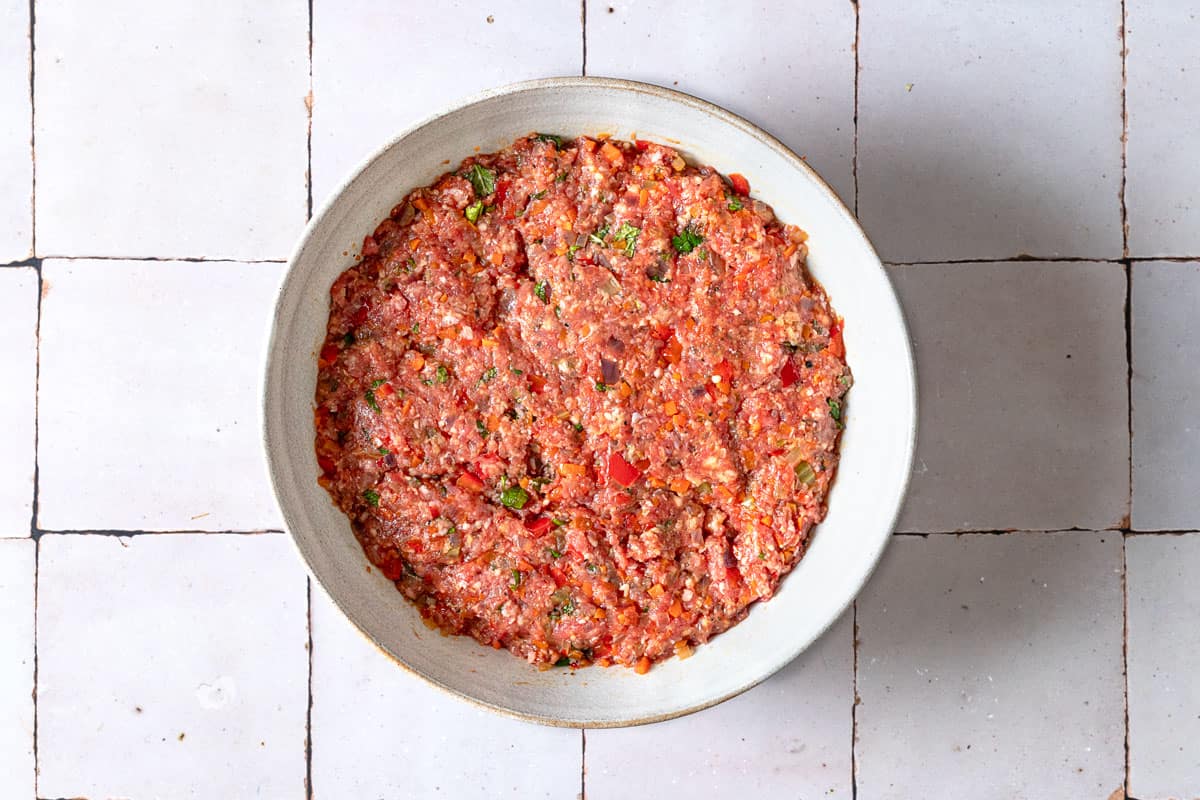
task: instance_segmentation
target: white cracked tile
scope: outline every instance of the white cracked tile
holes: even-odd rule
[[[283,265],[189,262],[49,260],[44,262],[39,395],[39,527],[52,530],[256,530],[283,526],[266,474],[260,435],[260,389],[268,326]]]
[[[1058,3],[958,3],[942,0],[922,3],[864,3],[860,5],[858,136],[859,215],[885,261],[903,262],[1015,257],[1022,254],[1046,257],[1120,258],[1123,243],[1120,207],[1122,117],[1121,113],[1121,0],[1074,0]]]
[[[37,360],[38,278],[35,269],[28,267],[0,268],[0,366],[3,370],[3,388],[0,392],[0,419],[5,421],[0,427],[0,475],[0,537],[29,537],[34,490]]]
[[[43,797],[283,798],[304,796],[308,653],[305,574],[284,534],[239,535],[195,534],[126,537],[71,534],[40,538],[38,606],[38,792]]]
[[[646,81],[700,96],[747,118],[771,132],[808,161],[834,188],[847,203],[853,204],[852,158],[854,138],[855,5],[841,0],[800,3],[777,0],[755,4],[754,11],[732,12],[725,5],[707,5],[677,0],[659,3],[612,0],[587,3],[587,73]]]
[[[957,797],[990,800],[1124,797],[1124,719],[1122,653],[1121,533],[1062,532],[896,538],[858,604],[858,630],[857,797],[861,800],[906,800],[913,797]]]
[[[83,5],[62,0],[40,0],[36,14],[37,254],[54,256],[201,257],[250,260],[286,258],[305,221],[307,198],[308,17],[306,4],[281,0],[252,3],[166,3],[138,0]]]
[[[35,792],[34,725],[34,671],[35,543],[31,540],[0,541],[0,651],[3,655],[0,659],[0,796],[17,800],[33,800]]]
[[[579,794],[581,774],[581,736],[578,730],[545,727],[514,720],[477,707],[434,688],[399,667],[375,647],[348,621],[315,584],[312,593],[313,656],[312,777],[313,797],[439,797],[488,800],[501,797],[573,799]]]
[[[715,707],[676,720],[635,728],[587,731],[586,766],[587,797],[596,800],[617,800],[630,796],[630,778],[634,775],[639,795],[653,797],[724,798],[745,795],[756,797],[851,798],[851,711],[853,704],[853,625],[850,611],[834,627],[797,659],[759,687]]]
[[[1126,198],[1129,227],[1129,248],[1132,256],[1200,256],[1200,172],[1195,133],[1200,124],[1200,54],[1194,43],[1200,35],[1200,11],[1194,5],[1174,0],[1140,0],[1126,4],[1127,87],[1126,96],[1128,129]]]
[[[313,0],[313,94],[312,165],[314,209],[319,208],[354,167],[409,126],[476,92],[522,80],[580,74],[582,51],[580,4],[569,2],[534,5],[516,0],[498,0],[483,5],[462,0],[414,4],[383,3],[376,0]]]
[[[1200,303],[1200,263],[1138,262],[1133,264],[1131,307],[1132,355],[1133,488],[1132,527],[1139,530],[1200,529],[1200,495],[1197,478],[1200,450],[1200,324],[1197,314]]]
[[[891,268],[890,273],[905,311],[916,356],[920,404],[917,448],[911,484],[897,530],[916,532],[1009,529],[1119,528],[1128,512],[1129,468],[1128,394],[1124,312],[1126,278],[1121,263],[1015,263],[922,265]]]
[[[1200,660],[1200,587],[1194,578],[1200,570],[1200,532],[1181,535],[1132,535],[1126,542],[1128,600],[1129,794],[1139,800],[1170,800],[1174,798],[1200,798],[1200,683],[1195,666]]]
[[[33,255],[33,222],[32,215],[33,161],[31,120],[32,108],[29,79],[30,69],[30,3],[26,0],[0,0],[0,188],[0,263],[24,260]]]

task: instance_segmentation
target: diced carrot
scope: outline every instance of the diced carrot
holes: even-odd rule
[[[647,484],[654,488],[658,489],[665,488],[667,484],[661,479],[657,477],[652,476],[647,478]]]
[[[413,353],[412,357],[411,357],[409,366],[414,371],[419,371],[425,366],[425,358],[420,353]]]
[[[694,654],[692,649],[684,640],[676,643],[674,647],[677,657],[682,660],[690,657]]]
[[[661,596],[665,593],[664,587],[660,584],[655,584],[648,590],[648,594],[653,598],[657,598]]]
[[[645,674],[650,670],[651,663],[647,656],[643,656],[636,661],[635,672],[640,675]]]
[[[601,153],[609,162],[614,164],[622,158],[622,154],[619,148],[615,147],[611,142],[605,141],[601,148]]]
[[[503,263],[504,259],[503,253],[498,250],[492,252],[489,256],[489,261],[495,266],[499,266]]]
[[[530,208],[528,212],[529,215],[534,215],[541,212],[549,205],[549,201],[543,198],[542,200],[536,201]]]
[[[463,489],[476,492],[482,492],[486,486],[480,478],[467,470],[464,470],[456,482],[456,486]]]
[[[427,200],[424,197],[418,196],[412,199],[412,205],[420,211],[426,211],[429,207]]]
[[[418,238],[412,238],[409,243],[410,251],[415,251],[419,248],[421,244],[421,240]]]
[[[449,339],[457,338],[459,331],[458,326],[454,325],[441,328],[437,331],[438,338]]]
[[[490,349],[498,346],[499,342],[495,339],[486,338],[482,338],[480,343],[482,347]]]
[[[500,419],[498,415],[491,414],[486,417],[485,428],[490,432],[495,432],[500,427]]]
[[[683,611],[679,598],[675,598],[668,609],[669,613],[672,618],[676,618],[682,615]]]
[[[679,478],[671,481],[669,485],[669,488],[676,493],[681,494],[687,491],[691,488],[690,482],[683,478]]]
[[[680,363],[682,352],[682,348],[680,342],[672,335],[666,342],[662,352],[663,359],[672,365]]]
[[[629,398],[632,394],[632,389],[627,381],[622,381],[618,386],[618,394],[623,398]]]
[[[644,207],[647,205],[649,197],[649,193],[647,189],[643,188],[639,192],[639,201],[638,203],[640,207]]]
[[[678,411],[676,403],[673,401],[667,401],[662,408],[665,414],[669,417],[674,416]]]
[[[575,476],[583,476],[587,474],[587,467],[583,465],[568,463],[559,464],[559,471],[561,475],[566,477]]]

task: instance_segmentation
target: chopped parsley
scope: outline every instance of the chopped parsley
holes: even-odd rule
[[[554,548],[547,548],[547,554],[553,559],[557,559],[562,557],[562,553]]]
[[[517,569],[511,569],[511,575],[510,588],[518,588],[522,582],[522,573]]]
[[[464,215],[467,220],[473,224],[477,222],[484,210],[484,204],[482,200],[478,200],[465,208]]]
[[[605,240],[608,235],[610,230],[610,226],[606,224],[588,236],[590,240],[602,246],[605,244]]]
[[[851,379],[849,374],[844,374],[839,377],[839,383],[844,386],[849,387],[851,384]]]
[[[672,238],[672,244],[675,250],[682,254],[687,254],[692,252],[697,246],[703,242],[703,237],[688,227]]]
[[[613,235],[613,241],[625,244],[623,252],[626,257],[632,257],[636,251],[636,246],[638,238],[640,234],[640,229],[627,223],[623,223]]]
[[[580,249],[581,249],[582,245],[573,244],[568,246],[567,257],[569,261],[573,262],[575,253]]]
[[[547,281],[540,281],[534,285],[534,293],[544,304],[548,304],[548,293],[549,285]]]
[[[353,332],[347,332],[343,338],[343,343],[348,347],[353,345],[356,341],[355,336]]]
[[[439,384],[446,384],[449,380],[449,373],[447,368],[443,365],[439,365],[436,369],[436,376],[435,381]]]
[[[571,662],[569,657],[564,655],[557,660],[554,664],[555,667],[565,667],[570,666]]]
[[[525,506],[529,499],[528,493],[518,485],[506,487],[501,493],[500,498],[501,504],[508,508],[515,510],[520,510]]]
[[[737,196],[726,192],[726,198],[728,202],[727,207],[729,211],[734,212],[742,210],[743,204]]]
[[[368,489],[363,492],[363,496],[367,503],[373,507],[378,507],[380,502],[380,495],[375,491],[371,489]]]
[[[555,183],[562,183],[566,181],[568,177],[568,172],[564,172],[560,174],[555,178]]]
[[[382,446],[378,448],[378,453],[383,456],[390,455],[391,451],[387,448]]]
[[[466,177],[472,185],[477,195],[481,199],[491,194],[495,191],[496,173],[489,169],[479,164],[474,164],[468,171]]]
[[[647,277],[652,281],[662,283],[668,283],[672,281],[666,275],[665,271],[660,273],[660,272],[649,270],[646,273]]]
[[[519,376],[524,374],[524,371],[520,369],[514,367],[510,367],[510,371],[514,374]]]
[[[560,527],[568,524],[569,520],[561,518],[554,518],[552,520],[554,527]]]
[[[478,432],[482,438],[487,439],[490,434],[482,421],[476,418],[475,422],[475,426]]]
[[[419,333],[420,329],[420,324],[418,323],[414,323],[411,328],[412,333],[416,334]]]
[[[573,429],[577,432],[583,432],[584,428],[583,424],[576,422],[572,422]]]
[[[542,133],[537,133],[534,138],[539,141],[553,144],[556,149],[561,149],[563,144],[563,138],[557,135]]]
[[[595,384],[596,391],[605,392],[609,391],[612,387],[604,382],[598,381]]]
[[[482,374],[480,380],[484,383],[490,383],[497,375],[498,371],[496,367],[491,367]]]
[[[365,391],[364,396],[367,404],[374,412],[378,413],[382,410],[378,404],[374,390],[386,382],[382,379],[378,379],[372,382],[370,389]]]
[[[530,196],[530,200],[536,201],[541,199],[546,196],[548,190],[540,190]]]
[[[842,421],[842,411],[840,402],[832,398],[827,398],[827,402],[829,409],[830,416],[837,424],[839,430],[845,427]]]

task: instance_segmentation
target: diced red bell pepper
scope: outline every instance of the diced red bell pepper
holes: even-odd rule
[[[831,327],[830,332],[830,340],[829,349],[831,354],[839,359],[845,357],[845,349],[841,323],[836,321]]]
[[[476,492],[482,492],[485,487],[483,480],[469,471],[464,469],[456,482],[456,486],[465,490]]]
[[[736,193],[744,196],[750,194],[750,186],[748,181],[743,175],[736,173],[731,173],[728,177],[734,191]]]
[[[651,144],[652,143],[646,140],[637,139],[635,142],[635,146],[637,150],[643,152],[648,150]]]
[[[536,394],[540,394],[544,392],[547,384],[547,380],[541,376],[534,374],[530,374],[529,379],[532,392]]]
[[[376,397],[392,397],[396,392],[390,383],[384,383],[374,390]]]
[[[318,456],[317,461],[320,468],[325,474],[330,475],[336,472],[336,464],[333,459],[327,456]]]
[[[625,488],[632,486],[641,476],[641,472],[631,464],[618,452],[613,451],[610,455],[608,461],[608,473],[610,478],[619,485]]]
[[[494,205],[498,206],[502,205],[506,197],[512,181],[505,179],[497,182],[495,187],[494,196],[495,200]]]
[[[379,567],[384,576],[389,580],[395,581],[401,578],[404,573],[403,562],[401,558],[397,556],[392,556],[385,559]]]
[[[364,324],[367,320],[369,310],[368,306],[365,304],[358,308],[352,318],[352,322],[356,327]]]
[[[552,522],[550,518],[543,516],[538,516],[524,521],[524,527],[536,536],[540,536],[551,528]]]
[[[340,350],[338,346],[332,342],[324,346],[320,353],[320,360],[326,364],[332,364],[335,362]]]
[[[718,375],[727,386],[731,385],[733,370],[732,364],[726,359],[722,359],[714,368],[714,374]]]
[[[567,584],[568,580],[566,575],[559,567],[551,565],[548,570],[550,573],[556,585],[556,588],[560,588]]]
[[[783,387],[789,387],[795,384],[799,381],[799,375],[791,358],[788,358],[780,372],[780,376]]]

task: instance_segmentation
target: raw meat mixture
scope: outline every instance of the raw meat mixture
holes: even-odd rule
[[[656,660],[681,655],[738,622],[756,600],[766,600],[801,557],[824,506],[837,463],[843,396],[850,384],[839,320],[821,288],[805,271],[806,233],[776,220],[769,206],[751,198],[745,178],[687,164],[672,148],[652,143],[531,134],[498,153],[475,155],[428,187],[412,191],[363,243],[361,259],[333,283],[327,337],[320,353],[315,415],[320,482],[347,516],[370,561],[442,632],[467,635],[544,667],[624,664],[644,673]]]

